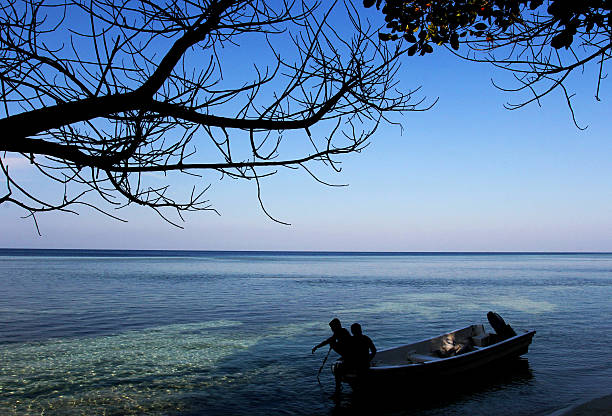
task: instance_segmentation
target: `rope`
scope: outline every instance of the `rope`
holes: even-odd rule
[[[330,347],[319,369],[317,375],[317,379],[320,386],[321,384],[320,379],[320,375],[325,365],[330,353],[332,349],[331,344]]]

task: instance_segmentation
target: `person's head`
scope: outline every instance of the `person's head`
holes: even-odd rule
[[[358,323],[353,323],[350,328],[353,335],[362,335],[362,329],[360,324]]]
[[[337,318],[333,318],[329,323],[329,325],[332,331],[335,332],[342,328],[340,320]]]

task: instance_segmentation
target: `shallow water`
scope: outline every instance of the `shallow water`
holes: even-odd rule
[[[0,414],[163,414],[249,415],[288,414],[307,415],[348,414],[370,407],[380,414],[443,415],[509,415],[544,414],[580,401],[612,392],[611,328],[612,254],[533,254],[369,255],[365,254],[42,251],[0,250],[0,410]],[[318,385],[316,375],[326,351],[310,354],[311,347],[329,335],[328,320],[337,315],[347,326],[357,320],[380,349],[432,336],[471,323],[485,323],[488,310],[498,311],[515,329],[535,329],[537,333],[525,360],[470,380],[444,380],[424,393],[408,391],[401,395],[352,395],[348,385],[339,404],[329,399],[334,381],[327,366]]]

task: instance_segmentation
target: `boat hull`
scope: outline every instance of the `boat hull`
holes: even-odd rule
[[[442,379],[454,378],[459,377],[463,374],[489,368],[509,360],[515,359],[528,352],[528,348],[536,331],[529,331],[476,350],[446,358],[439,358],[431,357],[431,361],[401,365],[379,365],[371,367],[365,375],[358,380],[353,374],[345,375],[343,379],[351,385],[365,383],[379,386],[392,383],[396,386],[408,385],[416,383],[420,384],[428,382],[438,383]]]

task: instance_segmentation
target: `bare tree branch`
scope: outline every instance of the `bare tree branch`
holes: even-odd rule
[[[401,44],[387,45],[377,40],[377,29],[361,19],[352,2],[313,3],[305,1],[223,0],[7,0],[0,5],[0,132],[0,155],[20,154],[49,185],[58,185],[56,200],[21,181],[16,171],[1,165],[6,185],[0,189],[0,203],[11,203],[25,210],[28,216],[50,211],[76,212],[71,207],[86,206],[106,213],[135,203],[153,210],[172,225],[180,224],[168,217],[173,213],[182,221],[182,212],[208,210],[216,212],[205,197],[209,184],[199,185],[209,171],[226,178],[254,181],[262,210],[275,221],[262,205],[262,179],[277,173],[277,167],[302,168],[323,185],[316,166],[340,171],[338,156],[361,152],[382,122],[389,122],[391,113],[423,110],[422,101],[412,102],[414,91],[400,92],[397,87],[398,58],[403,52]],[[188,178],[195,181],[190,195],[176,195],[175,184]],[[163,178],[152,176],[157,171]]]

